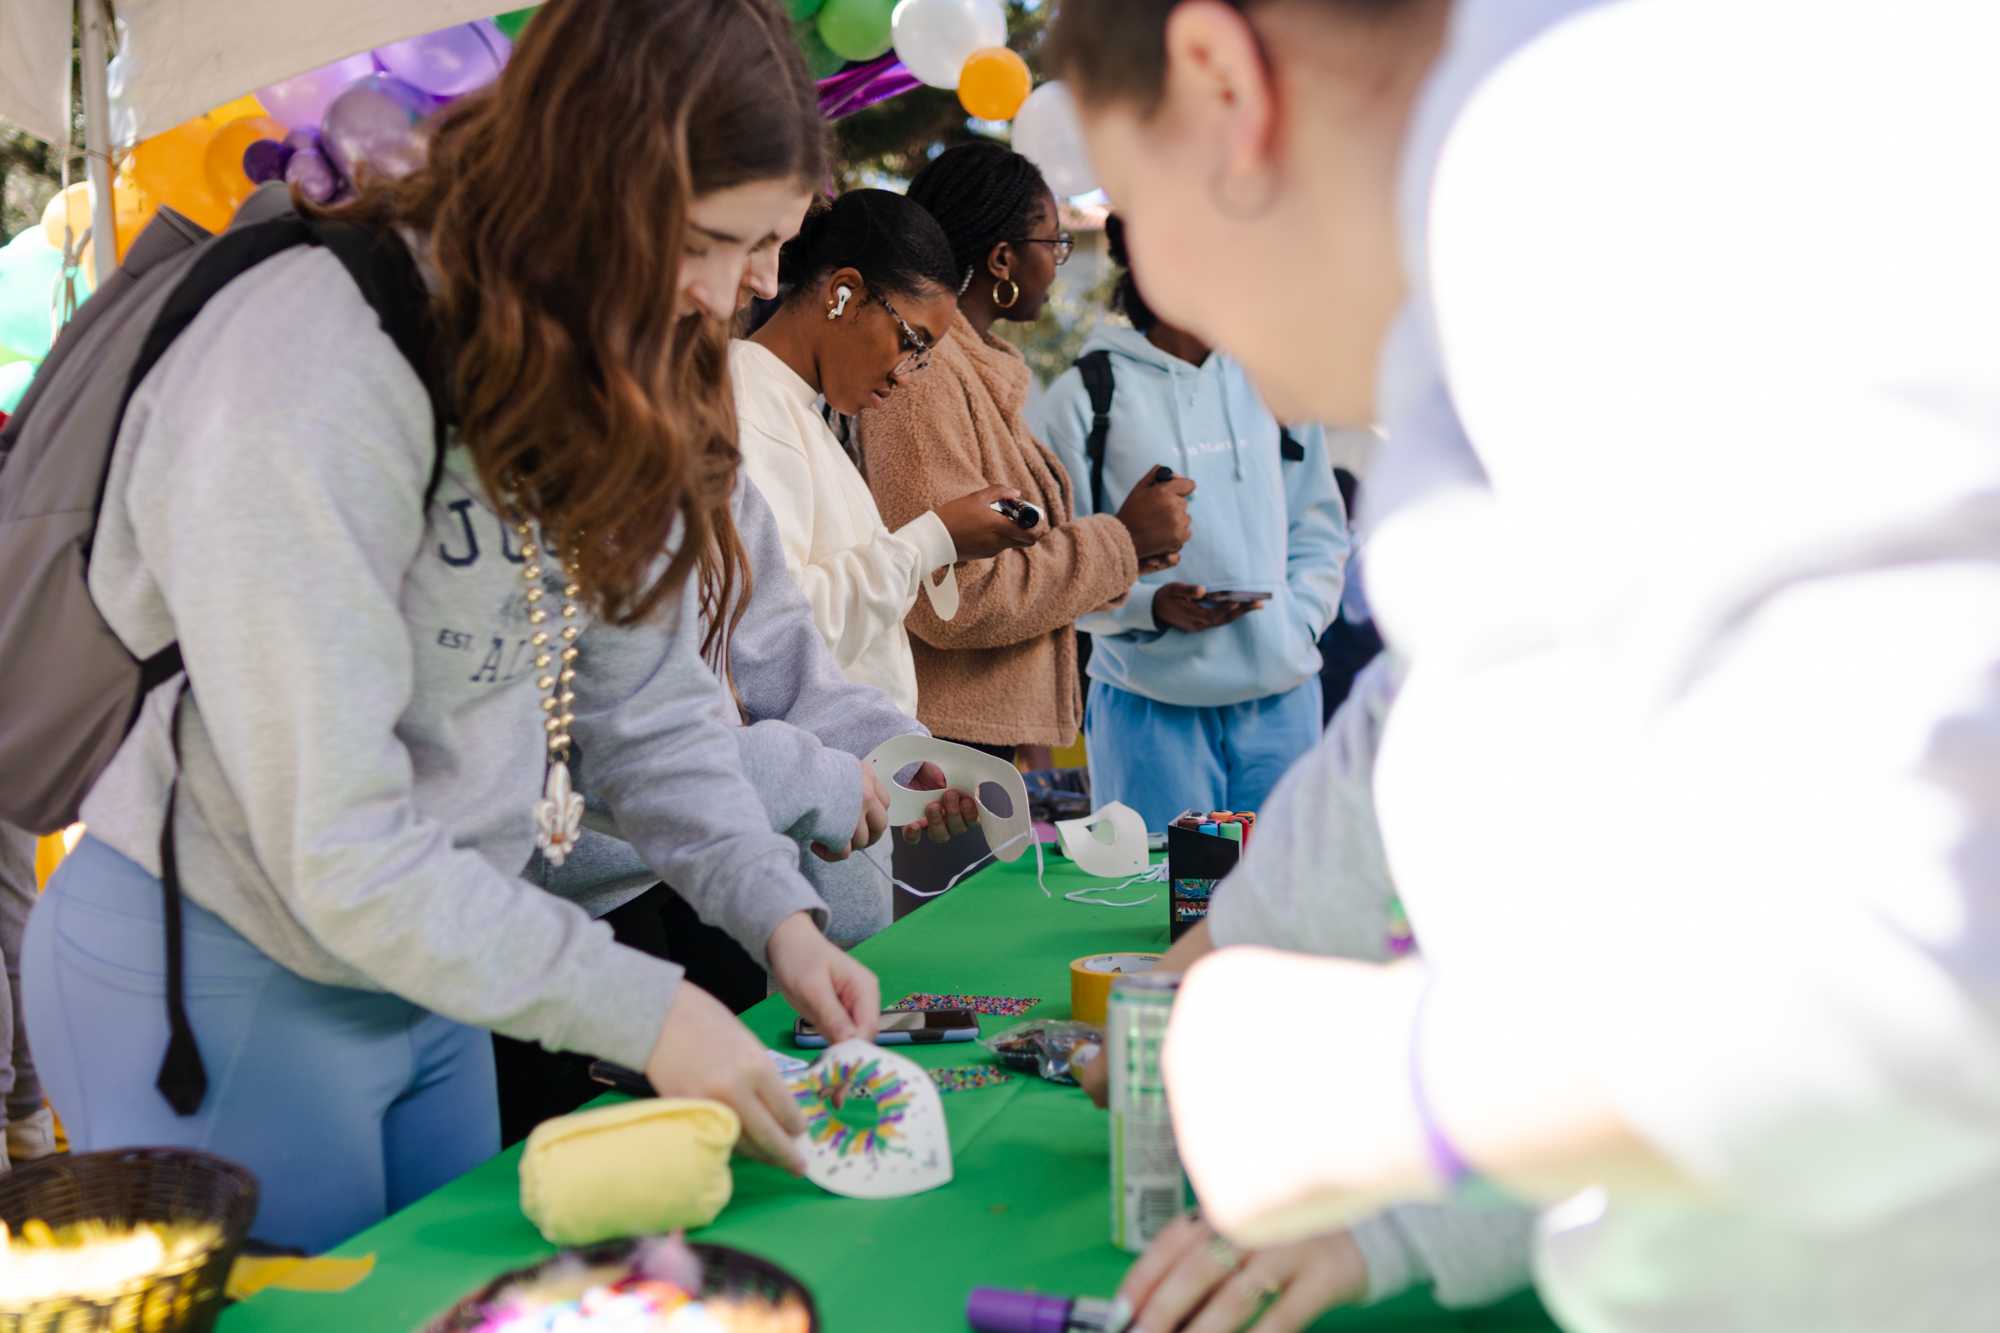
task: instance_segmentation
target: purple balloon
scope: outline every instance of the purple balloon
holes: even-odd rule
[[[437,100],[400,79],[376,73],[343,92],[329,108],[322,129],[323,151],[334,167],[349,183],[357,183],[357,173],[364,169],[387,176],[404,176],[424,164],[427,145],[425,122],[438,108]]]
[[[288,144],[270,140],[257,140],[245,149],[242,161],[243,171],[250,181],[257,184],[283,179],[286,167],[298,150]]]
[[[377,48],[373,55],[384,71],[435,97],[446,98],[461,96],[495,80],[506,60],[505,38],[479,24],[462,24]]]
[[[376,72],[373,57],[365,52],[259,89],[256,95],[269,114],[292,130],[315,129],[321,124],[332,102],[353,83]]]
[[[304,149],[295,152],[286,165],[283,178],[310,202],[324,204],[334,199],[341,186],[340,177],[325,156],[318,149]]]

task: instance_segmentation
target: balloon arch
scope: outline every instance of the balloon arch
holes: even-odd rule
[[[330,203],[349,191],[359,170],[404,173],[423,160],[425,124],[438,109],[496,79],[537,9],[527,8],[394,42],[282,80],[139,143],[126,154],[111,185],[118,257],[162,204],[216,231],[259,184],[282,179],[308,199]],[[1083,195],[1096,187],[1068,92],[1059,81],[1035,87],[1027,62],[1008,46],[1003,0],[787,0],[799,44],[819,83],[821,111],[831,120],[845,117],[921,86],[955,90],[968,115],[988,122],[1010,122],[1013,145],[1040,165],[1059,196]],[[93,244],[73,245],[92,228],[94,189],[80,182],[52,200],[41,221],[0,248],[0,414],[13,410],[50,346],[68,301],[51,301],[52,291],[88,296]],[[116,59],[110,73],[114,94],[120,82]]]

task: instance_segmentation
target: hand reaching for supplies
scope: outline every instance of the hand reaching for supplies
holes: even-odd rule
[[[1208,591],[1200,585],[1173,583],[1159,588],[1153,597],[1152,614],[1156,623],[1181,632],[1197,633],[1225,626],[1264,606],[1265,602],[1208,604],[1201,601]]]
[[[810,848],[820,859],[832,863],[844,861],[855,851],[872,846],[886,832],[888,821],[888,797],[871,765],[863,760],[859,761],[863,796],[861,812],[854,832],[848,846],[837,850],[817,841]]]
[[[1188,478],[1177,476],[1163,482],[1154,482],[1150,477],[1134,488],[1116,515],[1129,532],[1143,572],[1147,563],[1176,555],[1192,534],[1187,500],[1196,490],[1196,483]]]
[[[772,933],[766,945],[766,960],[771,978],[784,998],[834,1044],[854,1038],[874,1040],[880,1019],[880,985],[874,973],[826,939],[808,913],[801,912],[785,919]]]
[[[1367,1292],[1368,1274],[1364,1258],[1347,1230],[1261,1251],[1238,1251],[1199,1218],[1182,1218],[1163,1231],[1129,1272],[1118,1294],[1134,1313],[1133,1330],[1182,1330],[1186,1333],[1234,1333],[1269,1303],[1260,1320],[1248,1325],[1249,1333],[1298,1333],[1328,1309],[1360,1299]]]
[[[952,537],[961,561],[988,559],[1008,550],[1033,546],[1049,531],[1045,521],[1032,528],[1023,529],[1014,520],[990,507],[998,500],[1021,500],[1021,492],[1015,487],[992,486],[939,506],[935,511]]]
[[[807,1128],[796,1102],[778,1075],[763,1045],[717,999],[690,983],[681,984],[646,1063],[646,1075],[659,1096],[708,1099],[728,1106],[737,1114],[743,1129],[738,1151],[799,1175],[805,1169],[793,1142]]]
[[[918,768],[908,785],[914,791],[939,791],[939,798],[927,804],[925,820],[908,823],[902,830],[905,844],[915,845],[927,834],[933,843],[945,843],[962,834],[978,823],[980,807],[976,795],[949,788],[943,771],[934,763],[926,762]]]

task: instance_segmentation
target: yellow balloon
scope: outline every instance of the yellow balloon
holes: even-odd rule
[[[983,119],[999,121],[1010,120],[1020,109],[1032,90],[1032,74],[1023,57],[1005,46],[981,49],[968,58],[962,70],[958,92],[962,105],[970,115]]]
[[[244,172],[243,157],[250,145],[261,140],[283,140],[287,132],[283,125],[267,116],[254,115],[234,119],[222,125],[210,140],[205,153],[206,180],[211,190],[218,196],[228,201],[232,211],[247,199],[255,187]]]
[[[77,182],[51,199],[42,217],[43,230],[51,246],[61,251],[65,243],[65,222],[71,233],[80,238],[91,225],[91,197],[87,182]]]

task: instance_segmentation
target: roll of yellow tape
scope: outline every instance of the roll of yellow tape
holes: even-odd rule
[[[1102,1026],[1107,1022],[1108,1001],[1112,986],[1119,976],[1150,971],[1161,961],[1162,955],[1150,953],[1113,953],[1080,958],[1070,964],[1072,1016],[1076,1021]]]

